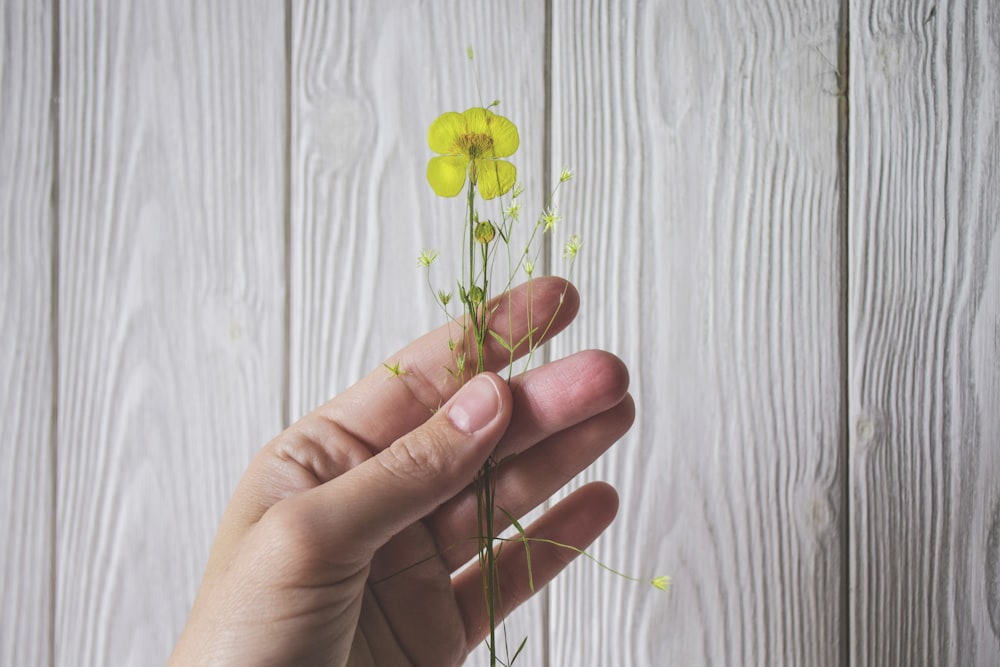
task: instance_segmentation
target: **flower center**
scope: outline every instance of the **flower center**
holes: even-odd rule
[[[477,133],[464,134],[458,138],[457,145],[461,152],[466,154],[472,161],[486,154],[492,149],[493,143],[493,139],[489,135]]]

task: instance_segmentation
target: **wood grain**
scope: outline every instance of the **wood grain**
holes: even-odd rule
[[[450,288],[463,203],[434,197],[424,179],[427,125],[440,113],[492,101],[522,129],[519,164],[529,219],[563,164],[579,174],[561,194],[549,267],[560,274],[562,243],[574,232],[585,242],[574,276],[584,298],[580,320],[551,351],[555,357],[589,346],[612,349],[629,363],[640,417],[632,433],[585,478],[611,480],[622,492],[621,518],[593,552],[610,565],[639,576],[673,575],[670,594],[619,580],[583,560],[511,624],[511,637],[529,636],[525,665],[795,664],[810,665],[996,665],[1000,659],[1000,7],[987,0],[912,3],[901,0],[552,1],[548,35],[544,3],[467,1],[132,3],[5,0],[0,8],[0,380],[7,389],[0,404],[0,664],[162,664],[185,620],[223,506],[251,454],[284,424],[349,385],[397,348],[440,321],[415,259],[423,246],[441,250],[433,286]],[[848,182],[838,181],[838,16],[849,7]],[[464,53],[476,48],[482,94]]]
[[[14,0],[0,7],[0,156],[0,317],[0,387],[0,460],[0,590],[0,665],[44,665],[51,661],[52,572],[54,497],[53,439],[55,350],[54,341],[52,266],[54,219],[51,197],[53,182],[53,124],[50,109],[53,74],[52,4]]]
[[[280,429],[284,362],[284,2],[235,0],[215,3],[62,3],[60,27],[59,299],[58,480],[55,658],[63,665],[145,665],[165,662],[191,604],[223,506],[251,454]]]
[[[581,321],[559,352],[595,345],[619,353],[630,366],[639,415],[633,431],[588,476],[612,481],[623,495],[619,519],[593,551],[603,562],[637,576],[673,575],[671,593],[622,581],[582,560],[555,588],[552,599],[552,665],[842,665],[841,631],[843,617],[841,364],[839,334],[840,256],[836,75],[826,59],[837,61],[837,2],[595,2],[556,2],[553,20],[553,162],[573,165],[580,175],[563,201],[563,236],[578,230],[585,242],[578,279],[583,297]]]
[[[1000,77],[1000,9],[995,2],[917,3],[883,1],[851,4],[852,64],[850,139],[850,295],[851,543],[850,576],[851,662],[857,665],[1000,665],[1000,305]]]
[[[432,155],[426,143],[427,127],[441,113],[480,105],[472,68],[480,68],[484,100],[501,99],[500,112],[517,121],[521,135],[520,164],[541,164],[544,92],[542,85],[543,12],[530,1],[501,7],[487,2],[453,2],[409,5],[385,1],[366,3],[301,3],[293,6],[291,315],[293,335],[292,350],[291,415],[297,417],[362,376],[417,334],[443,322],[415,260],[423,247],[441,250],[441,267],[435,265],[434,284],[450,289],[460,246],[463,201],[435,197],[424,177],[426,161]],[[464,54],[467,44],[475,47],[477,65],[471,65]]]
[[[517,122],[522,140],[515,159],[522,176],[542,168],[544,97],[543,78],[544,13],[542,4],[528,1],[513,3],[468,2],[402,3],[382,0],[363,3],[293,3],[292,44],[291,269],[290,412],[293,419],[355,382],[412,339],[443,321],[416,261],[422,248],[435,248],[442,253],[431,276],[434,287],[452,290],[458,273],[464,204],[461,198],[443,200],[434,195],[425,178],[428,127],[439,114],[501,101],[498,111]],[[515,646],[525,634],[529,637],[524,664],[541,664],[544,644],[543,604],[535,601],[507,627]],[[473,68],[466,56],[466,46],[473,46],[481,80],[482,97],[477,91]],[[483,664],[484,656],[477,652],[469,664]]]

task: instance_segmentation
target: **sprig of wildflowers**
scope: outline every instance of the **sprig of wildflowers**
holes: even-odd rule
[[[512,231],[521,218],[521,200],[525,188],[517,179],[517,168],[509,159],[520,147],[520,136],[516,124],[493,110],[500,105],[496,99],[488,106],[441,114],[428,129],[428,145],[436,155],[428,160],[426,176],[435,194],[452,199],[465,191],[465,209],[462,237],[462,270],[457,282],[457,293],[433,288],[429,271],[439,252],[425,249],[418,258],[418,265],[427,271],[428,286],[450,322],[457,324],[461,333],[449,341],[453,365],[445,370],[459,384],[484,370],[484,349],[488,336],[508,352],[507,379],[512,378],[515,358],[523,351],[525,369],[530,365],[534,353],[549,332],[558,315],[558,307],[547,323],[530,322],[530,308],[527,334],[515,341],[513,331],[498,331],[491,328],[491,299],[494,294],[507,293],[522,270],[530,283],[541,258],[543,236],[553,233],[562,218],[556,206],[556,192],[575,175],[564,166],[532,227],[522,250],[511,252]],[[489,627],[488,645],[491,665],[511,665],[526,644],[522,642],[512,656],[503,661],[498,657],[496,633],[501,595],[496,558],[501,544],[512,539],[499,537],[496,528],[497,512],[501,513],[519,533],[528,560],[529,584],[532,588],[529,543],[539,541],[558,545],[592,558],[588,553],[569,545],[528,537],[515,517],[496,505],[497,470],[501,462],[491,455],[476,476],[478,558]],[[563,257],[572,264],[584,242],[574,233],[565,243]],[[494,285],[494,267],[505,254],[507,261],[507,278]],[[648,581],[655,587],[666,591],[670,578],[660,577]],[[398,363],[385,365],[389,375],[403,375],[406,371]],[[468,368],[471,350],[475,350],[475,368]],[[598,563],[603,567],[630,580],[637,580]],[[462,311],[454,315],[449,307],[455,303]],[[466,54],[473,59],[471,46]]]

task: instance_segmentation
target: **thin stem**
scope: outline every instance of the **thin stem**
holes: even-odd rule
[[[482,574],[483,590],[490,631],[489,647],[491,667],[495,667],[497,663],[496,638],[496,608],[499,595],[496,556],[493,546],[496,537],[494,521],[495,517],[496,462],[491,455],[483,465],[477,480],[477,508],[479,536],[479,560]],[[484,346],[489,316],[488,273],[489,253],[484,243],[480,256],[480,267],[476,265],[476,246],[475,181],[470,177],[467,198],[468,280],[464,298],[473,329],[477,354],[476,374],[485,371]],[[472,292],[477,288],[482,292],[474,299]],[[481,279],[481,284],[477,286],[477,277]]]

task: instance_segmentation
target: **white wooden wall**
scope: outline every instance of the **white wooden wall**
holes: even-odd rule
[[[557,356],[589,345],[612,349],[630,363],[640,415],[631,434],[586,476],[615,482],[623,495],[622,514],[596,554],[630,573],[674,575],[671,594],[624,583],[583,562],[525,609],[512,631],[529,635],[529,665],[1000,665],[1000,5],[994,0],[563,0],[103,2],[0,0],[0,554],[0,665],[142,665],[163,663],[186,617],[219,515],[249,456],[285,424],[341,389],[437,319],[414,262],[421,246],[445,246],[456,203],[435,199],[424,179],[426,126],[438,113],[479,103],[464,47],[474,44],[485,90],[523,131],[518,164],[536,198],[564,163],[579,174],[562,200],[564,231],[580,231],[586,243],[576,280],[584,297],[580,321],[551,350]]]

